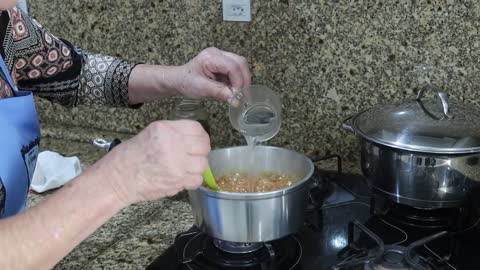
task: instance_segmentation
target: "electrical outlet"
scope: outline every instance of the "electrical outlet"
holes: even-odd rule
[[[251,1],[249,0],[223,0],[223,19],[226,21],[251,21]]]

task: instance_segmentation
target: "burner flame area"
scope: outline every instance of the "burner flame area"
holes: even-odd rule
[[[410,266],[405,257],[406,253],[406,248],[402,246],[397,246],[386,246],[383,254],[380,259],[374,262],[370,262],[365,265],[365,270],[414,270],[412,266]]]
[[[295,270],[300,262],[303,252],[302,245],[296,237],[291,235],[281,239],[270,242],[260,243],[235,243],[214,239],[203,232],[193,231],[193,232],[182,235],[176,239],[179,248],[177,253],[182,255],[181,263],[189,270],[205,270],[203,269],[216,270],[238,269],[247,270],[274,270],[278,269]]]
[[[244,254],[254,252],[262,248],[265,245],[262,243],[236,243],[224,241],[216,239],[214,241],[214,245],[221,250],[228,253],[239,254]]]

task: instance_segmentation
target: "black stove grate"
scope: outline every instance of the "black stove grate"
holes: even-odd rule
[[[338,253],[336,269],[342,270],[365,269],[389,269],[442,270],[469,270],[478,269],[477,258],[479,249],[480,237],[479,229],[480,218],[473,224],[464,230],[452,232],[440,231],[433,233],[431,229],[424,229],[407,227],[386,222],[382,217],[374,216],[364,223],[352,222],[349,228],[348,245]],[[393,254],[397,256],[389,256]]]
[[[341,173],[341,159],[337,156],[330,156],[326,158],[337,158],[338,171],[323,171],[316,168],[309,196],[309,207],[304,225],[296,235],[265,244],[257,251],[245,254],[232,254],[221,250],[215,246],[212,239],[194,227],[189,231],[178,235],[173,245],[152,263],[146,270],[232,269],[259,270],[269,269],[320,270],[342,269],[347,270],[391,269],[450,270],[468,270],[479,269],[477,259],[480,252],[480,204],[475,201],[463,208],[432,210],[419,209],[397,204],[371,193],[364,178],[359,175]],[[314,161],[325,159],[320,157]]]
[[[173,250],[165,253],[165,258],[160,257],[147,268],[147,270],[154,269],[180,269],[203,270],[207,269],[211,270],[230,269],[259,270],[278,270],[276,269],[297,270],[301,259],[303,250],[301,244],[295,236],[289,236],[282,239],[263,244],[262,248],[255,251],[243,254],[228,253],[215,246],[214,239],[194,227],[187,232],[179,234],[176,238],[173,246]],[[162,268],[163,264],[167,264],[167,261],[172,259],[172,252],[176,254],[176,261],[170,261],[171,265],[176,267]]]
[[[408,270],[412,269],[419,270],[432,270],[436,269],[447,270],[453,270],[457,269],[449,262],[452,253],[448,253],[442,257],[433,250],[428,247],[428,244],[435,240],[448,240],[448,233],[444,231],[414,241],[407,246],[401,244],[406,243],[408,237],[395,244],[389,245],[385,245],[381,237],[375,233],[366,226],[357,221],[350,223],[349,236],[349,243],[347,247],[338,253],[339,263],[336,264],[335,269],[353,270],[356,269],[393,269],[400,270],[404,269]],[[357,239],[355,239],[356,231],[359,231]]]
[[[417,208],[392,201],[380,194],[374,193],[371,198],[371,207],[372,215],[380,216],[392,223],[399,224],[415,229],[430,230],[433,232],[437,232],[441,230],[455,231],[459,231],[469,227],[476,222],[479,216],[475,202],[472,201],[470,204],[463,207],[456,208],[428,209]]]

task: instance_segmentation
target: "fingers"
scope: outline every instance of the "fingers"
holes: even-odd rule
[[[189,136],[185,138],[185,140],[186,150],[189,155],[198,156],[207,156],[211,149],[210,142],[210,140],[208,136]]]
[[[216,48],[209,48],[204,50],[196,57],[188,63],[192,70],[198,71],[197,76],[191,76],[189,83],[192,89],[197,89],[193,92],[183,91],[185,95],[196,97],[202,97],[211,96],[220,100],[227,101],[236,108],[239,104],[239,98],[238,93],[247,92],[251,82],[251,74],[248,65],[247,60],[243,57],[233,53],[220,50]]]
[[[191,120],[177,120],[175,121],[169,121],[172,126],[179,132],[184,135],[191,136],[197,136],[208,137],[208,134],[199,122]]]
[[[206,73],[210,73],[223,75],[227,76],[233,88],[239,89],[248,88],[251,82],[251,75],[249,70],[247,61],[244,57],[228,52],[224,51],[214,48],[208,48],[201,53],[202,63],[204,60],[206,71]]]
[[[231,89],[225,84],[217,81],[206,79],[203,80],[199,82],[198,82],[197,86],[202,89],[207,89],[204,93],[205,96],[209,96],[219,99],[217,100],[225,101],[229,102],[232,106],[237,107],[239,104],[239,99],[235,97],[234,92],[233,94],[233,89]]]
[[[187,175],[185,181],[184,188],[187,190],[194,190],[198,188],[203,182],[203,180],[202,176],[198,175]]]
[[[187,173],[194,175],[201,175],[204,173],[208,166],[208,158],[205,156],[202,157],[198,156],[190,156],[186,161],[186,165],[185,163]]]
[[[164,120],[151,123],[149,126],[149,130],[152,135],[160,143],[164,142],[163,140],[169,141],[168,142],[167,146],[170,147],[175,144],[185,146],[183,149],[187,154],[194,155],[207,155],[211,149],[210,144],[210,138],[208,134],[199,122],[191,120],[184,120],[166,121]]]
[[[222,52],[225,56],[230,58],[234,61],[241,73],[242,79],[243,84],[237,89],[242,89],[250,87],[251,81],[251,75],[246,58],[230,52],[222,51]],[[232,84],[233,87],[237,87],[236,86]]]
[[[189,163],[185,166],[188,166],[186,171],[187,173],[184,180],[185,180],[184,185],[185,188],[191,190],[198,188],[202,183],[203,182],[203,178],[202,174],[204,173],[207,168],[208,164],[208,159],[205,157],[195,157],[188,159]]]

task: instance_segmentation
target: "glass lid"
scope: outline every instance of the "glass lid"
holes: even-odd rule
[[[432,99],[422,99],[427,86],[419,91],[416,99],[396,104],[380,105],[364,111],[356,115],[351,121],[352,128],[356,133],[370,141],[400,149],[420,152],[444,154],[459,154],[476,152],[480,151],[480,109],[476,106],[449,101],[446,93],[438,91],[438,98]]]

